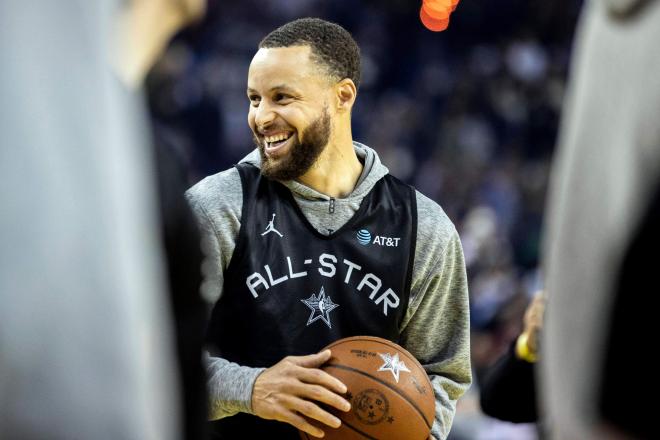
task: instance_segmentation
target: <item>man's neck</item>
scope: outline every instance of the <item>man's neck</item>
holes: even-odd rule
[[[340,142],[330,142],[317,161],[306,174],[297,179],[301,183],[321,193],[334,198],[342,198],[348,196],[354,189],[360,177],[363,167],[356,154],[350,138]]]

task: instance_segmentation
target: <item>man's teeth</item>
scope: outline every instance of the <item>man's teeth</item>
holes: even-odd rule
[[[279,142],[287,139],[292,135],[289,133],[281,133],[283,134],[279,134],[272,136],[265,136],[264,138],[266,142],[271,143]]]

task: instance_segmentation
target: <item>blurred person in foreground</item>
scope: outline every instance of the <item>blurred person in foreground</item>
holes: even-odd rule
[[[542,292],[538,292],[534,297],[525,311],[523,322],[523,331],[513,342],[510,347],[485,373],[480,385],[480,402],[483,413],[501,420],[517,423],[529,423],[538,421],[536,394],[535,371],[538,358],[540,332],[543,326],[543,316],[545,305],[545,299]]]
[[[142,106],[117,80],[110,67],[118,12],[126,13],[127,2],[106,0],[83,2],[65,0],[51,3],[12,0],[0,2],[0,126],[0,172],[2,176],[0,234],[0,437],[16,439],[181,439],[179,398],[169,306],[163,295],[167,292],[162,261],[152,160]],[[147,12],[179,3],[142,1],[138,28],[162,38],[169,36]]]
[[[637,236],[644,231],[653,238],[652,229],[641,227],[660,176],[660,59],[657,46],[660,39],[660,0],[592,0],[585,3],[577,35],[569,92],[564,112],[549,195],[545,257],[546,289],[548,298],[542,347],[542,401],[548,414],[552,439],[621,438],[647,438],[658,437],[653,405],[646,408],[640,403],[657,394],[657,376],[646,354],[652,346],[656,309],[651,306],[656,269],[653,258],[636,267],[630,267],[629,262],[648,260],[648,256],[630,259],[640,248]],[[631,274],[648,284],[633,284]],[[618,359],[611,357],[612,349],[624,357]],[[630,281],[625,285],[619,284],[621,279]]]
[[[2,177],[0,234],[0,437],[12,439],[179,439],[178,391],[168,304],[162,299],[166,288],[163,278],[152,162],[144,137],[143,112],[127,95],[109,67],[112,28],[121,3],[109,0],[89,2],[71,1],[46,2],[12,0],[0,2],[0,173]]]
[[[203,289],[215,304],[208,328],[210,413],[217,439],[252,438],[297,439],[296,427],[315,437],[322,437],[324,426],[338,427],[341,421],[327,411],[326,405],[341,411],[351,410],[351,396],[345,394],[346,386],[318,368],[331,357],[330,351],[318,352],[323,346],[339,338],[357,335],[379,336],[398,342],[418,358],[430,375],[436,399],[436,420],[432,428],[432,437],[445,440],[452,424],[456,402],[470,385],[468,292],[462,248],[455,227],[437,204],[390,175],[374,150],[351,139],[351,114],[360,80],[360,51],[350,34],[337,24],[310,18],[289,22],[263,38],[251,63],[247,80],[248,120],[257,148],[233,168],[206,178],[187,193],[202,226],[207,256]],[[407,374],[405,364],[392,359],[384,374]]]

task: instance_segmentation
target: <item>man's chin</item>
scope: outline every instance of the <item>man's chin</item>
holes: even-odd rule
[[[294,178],[289,178],[288,174],[282,173],[280,169],[274,168],[261,168],[261,174],[265,177],[271,180],[283,181],[292,180]]]
[[[270,158],[262,156],[261,168],[261,174],[266,177],[273,180],[285,181],[294,180],[304,174],[301,170],[291,164],[287,157],[279,158]]]
[[[266,150],[262,153],[262,157],[273,163],[281,163],[286,161],[289,155],[288,149],[284,150],[270,151]]]

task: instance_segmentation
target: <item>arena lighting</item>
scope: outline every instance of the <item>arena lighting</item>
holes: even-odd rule
[[[452,4],[451,0],[424,0],[422,4],[422,8],[428,17],[434,20],[443,20],[448,19],[451,13],[452,9]]]
[[[420,19],[423,25],[428,29],[435,32],[439,32],[444,30],[448,27],[450,15],[455,9],[459,1],[460,0],[423,0],[420,10]]]
[[[449,23],[449,17],[442,19],[435,19],[428,15],[428,14],[423,7],[420,10],[420,19],[423,25],[428,29],[435,32],[439,32],[444,30],[448,27]]]

